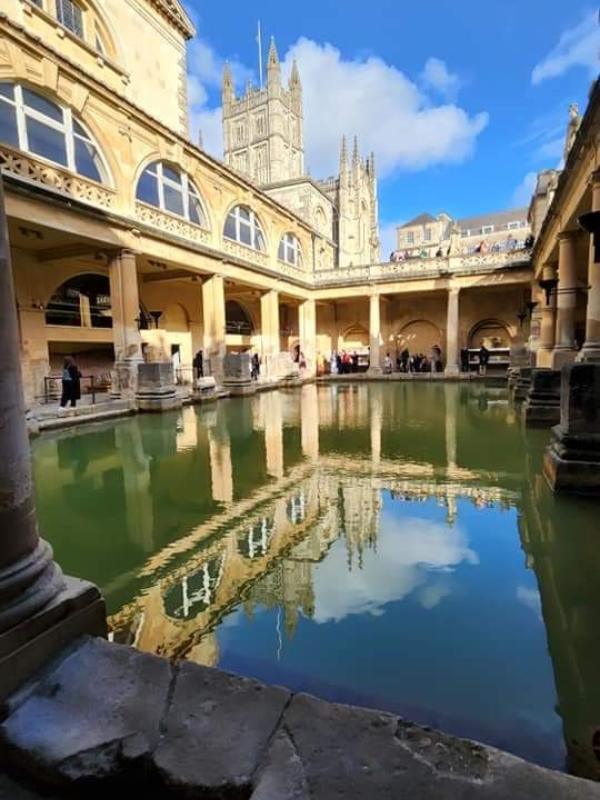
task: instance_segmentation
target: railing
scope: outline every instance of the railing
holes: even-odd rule
[[[96,403],[96,394],[109,392],[109,384],[105,381],[99,381],[97,376],[91,375],[89,376],[82,376],[80,380],[82,385],[82,393],[91,396],[91,401],[94,406]],[[62,378],[58,377],[44,377],[44,387],[43,402],[47,405],[51,402],[57,401],[62,396]],[[86,387],[83,386],[84,383],[88,383]]]
[[[55,192],[76,200],[106,209],[112,208],[116,195],[112,189],[73,173],[59,166],[40,161],[28,154],[15,150],[3,144],[0,147],[0,168],[4,173],[18,178],[26,182],[40,185]]]
[[[434,258],[415,258],[397,262],[389,262],[381,264],[344,267],[314,272],[314,281],[316,285],[348,283],[361,283],[367,281],[377,281],[443,277],[451,274],[474,273],[493,271],[499,269],[530,266],[531,250],[522,249],[513,251]]]
[[[224,239],[222,243],[222,249],[229,254],[244,260],[252,262],[263,267],[267,267],[269,263],[269,258],[267,253],[249,247],[228,239]]]
[[[211,236],[209,231],[182,218],[165,212],[159,209],[141,202],[137,201],[135,207],[136,216],[141,222],[164,231],[173,235],[196,242],[210,243]]]

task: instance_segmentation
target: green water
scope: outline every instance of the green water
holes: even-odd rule
[[[149,651],[220,667],[340,701],[387,709],[445,730],[485,741],[546,765],[600,778],[600,630],[600,504],[587,500],[552,497],[539,473],[548,432],[526,433],[502,390],[458,385],[405,384],[307,387],[293,392],[275,392],[161,416],[145,416],[43,437],[33,447],[40,524],[65,572],[93,580],[105,593],[113,638]]]

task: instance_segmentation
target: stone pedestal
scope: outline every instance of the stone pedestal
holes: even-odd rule
[[[217,387],[215,378],[211,376],[208,377],[202,377],[196,379],[194,387],[194,395],[196,399],[203,401],[217,399]]]
[[[546,450],[544,462],[544,473],[553,491],[600,495],[600,364],[577,363],[564,368],[562,373],[561,394],[561,409],[560,424],[553,429],[554,441]]]
[[[236,353],[229,353],[225,355],[223,362],[223,385],[229,391],[232,396],[244,396],[256,393],[256,382],[251,381],[251,355],[248,353],[234,354]]]
[[[143,363],[138,365],[138,376],[136,400],[139,411],[160,413],[182,407],[182,400],[177,395],[175,389],[172,364],[168,362],[157,362],[155,363]]]
[[[561,372],[549,369],[533,369],[531,375],[531,387],[523,409],[524,420],[527,427],[552,427],[560,421],[560,406]]]
[[[524,367],[519,369],[518,377],[514,386],[513,395],[514,402],[522,402],[527,398],[531,385],[532,367]]]

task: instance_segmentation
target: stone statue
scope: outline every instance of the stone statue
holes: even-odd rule
[[[579,112],[578,104],[572,103],[569,107],[569,118],[566,135],[564,151],[563,157],[565,165],[575,140],[581,124],[582,118]]]
[[[450,238],[450,242],[448,252],[448,256],[454,256],[459,254],[460,250],[460,243],[461,233],[460,228],[458,224],[454,223],[451,229]]]

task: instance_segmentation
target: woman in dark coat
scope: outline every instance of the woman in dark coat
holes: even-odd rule
[[[81,397],[81,386],[80,384],[81,374],[72,355],[68,356],[64,359],[62,380],[62,395],[60,405],[62,409],[70,402],[71,407],[75,407],[77,402]]]

